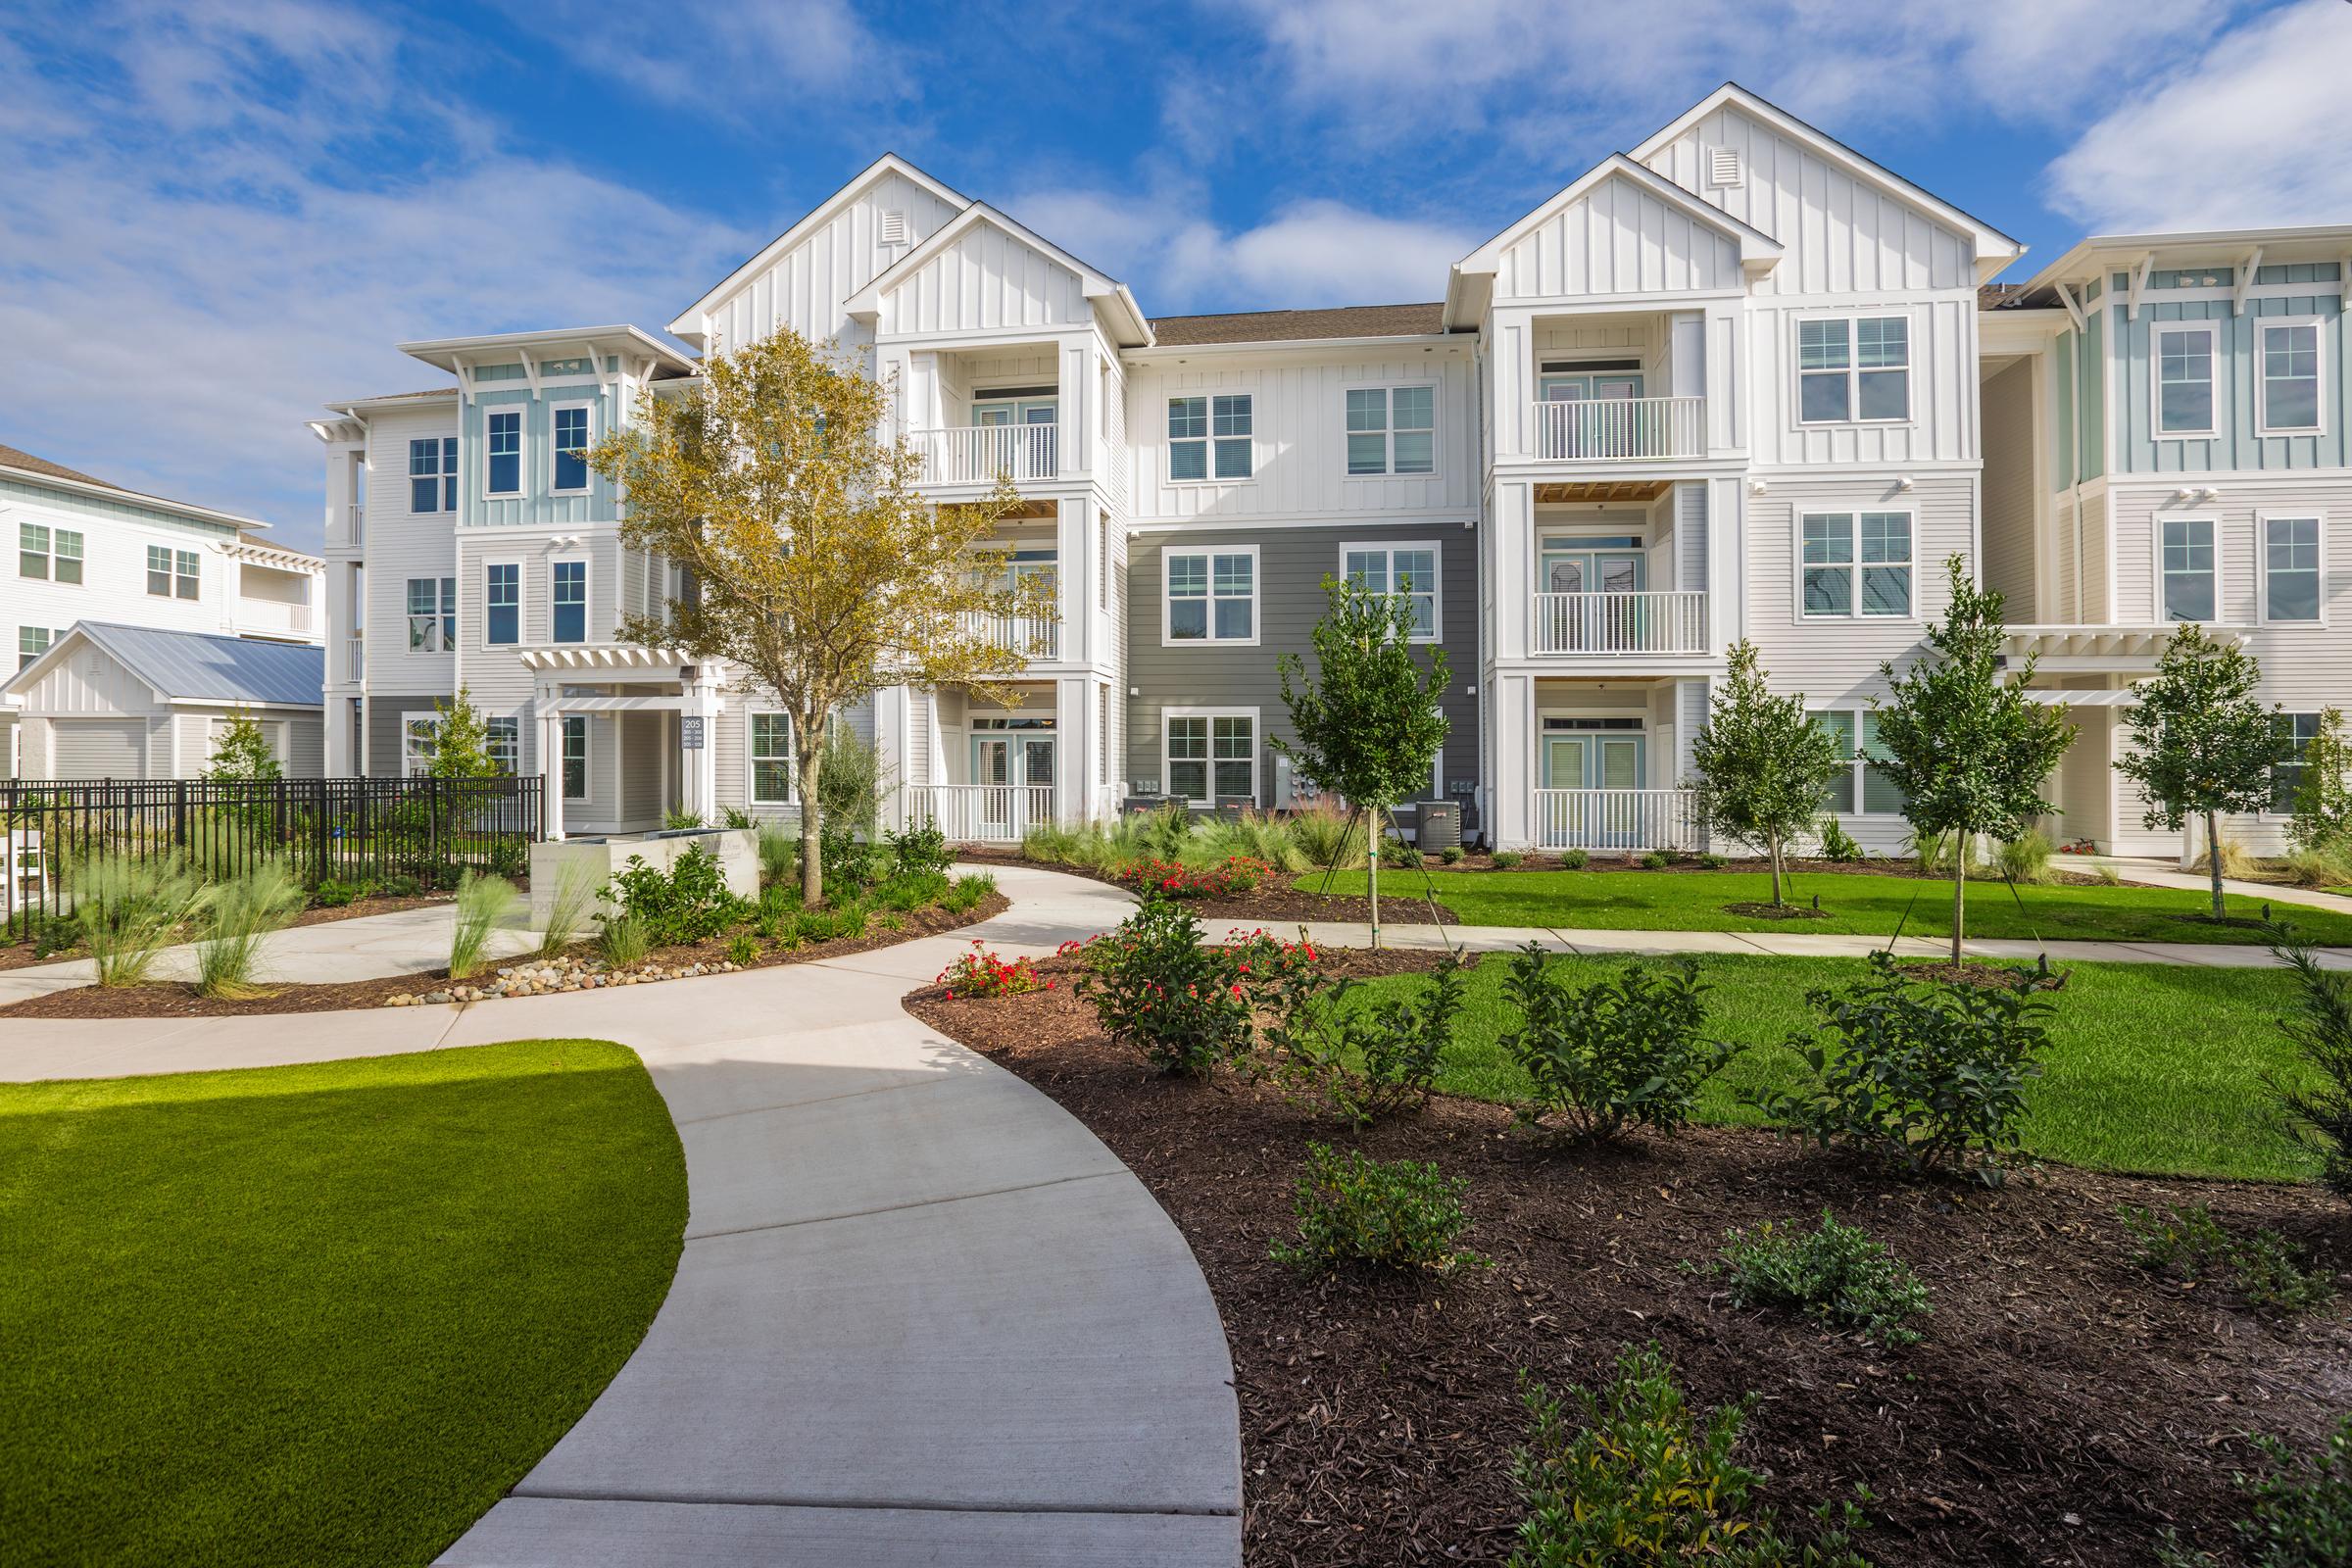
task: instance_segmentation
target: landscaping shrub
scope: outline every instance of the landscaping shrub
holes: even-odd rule
[[[2321,1156],[2324,1182],[2340,1197],[2352,1200],[2352,976],[2320,968],[2314,951],[2306,944],[2290,941],[2272,950],[2287,963],[2299,989],[2295,1011],[2278,1025],[2319,1079],[2315,1087],[2284,1086],[2275,1079],[2266,1079],[2299,1140]]]
[[[2225,831],[2216,836],[2215,843],[2219,848],[2222,875],[2226,878],[2242,880],[2257,869],[2256,858],[2246,848],[2242,840]],[[2210,872],[2213,852],[2210,847],[2197,857],[2191,868]]]
[[[1728,1231],[1718,1263],[1736,1306],[1793,1306],[1887,1345],[1910,1345],[1921,1337],[1908,1321],[1932,1311],[1927,1287],[1882,1244],[1871,1240],[1861,1227],[1841,1224],[1825,1208],[1819,1230],[1803,1233],[1790,1224],[1766,1222],[1752,1231]]]
[[[1442,863],[1448,866],[1457,866],[1464,861],[1466,855],[1462,847],[1457,844],[1447,846],[1440,852],[1440,858]]]
[[[800,843],[798,836],[779,822],[762,818],[757,825],[756,843],[762,888],[783,883],[797,883],[799,876]]]
[[[650,935],[643,921],[636,916],[624,913],[601,917],[599,945],[602,956],[608,967],[616,969],[630,967],[644,960],[651,944]]]
[[[1521,852],[1498,850],[1491,854],[1490,862],[1495,869],[1512,869],[1523,863],[1525,857]],[[1579,868],[1582,862],[1577,866],[1569,866],[1563,857],[1563,866],[1570,869]]]
[[[66,880],[74,917],[95,965],[98,985],[109,987],[129,987],[144,982],[159,951],[168,944],[177,925],[191,913],[202,892],[199,882],[178,862],[160,858],[140,860],[119,852],[103,852],[74,865]]]
[[[1737,1462],[1736,1453],[1753,1396],[1698,1417],[1691,1412],[1664,1355],[1654,1344],[1621,1352],[1611,1381],[1597,1392],[1578,1386],[1564,1402],[1523,1371],[1519,1389],[1530,1417],[1529,1442],[1514,1455],[1512,1475],[1529,1508],[1509,1568],[1640,1568],[1706,1562],[1747,1568],[1867,1568],[1850,1536],[1864,1521],[1850,1503],[1835,1518],[1826,1506],[1817,1516],[1824,1528],[1814,1542],[1797,1545],[1780,1536],[1772,1510],[1751,1507],[1764,1478]]]
[[[937,869],[898,871],[875,890],[874,899],[886,908],[909,912],[944,902],[952,885],[947,872]]]
[[[1838,817],[1833,814],[1823,816],[1818,832],[1821,858],[1832,862],[1857,862],[1864,858],[1864,853],[1859,845],[1843,827]]]
[[[2021,884],[2048,884],[2055,880],[2052,865],[2054,850],[2049,838],[2037,828],[2033,828],[2016,838],[1999,844],[1994,851],[1992,864],[2005,879]]]
[[[205,934],[196,947],[198,989],[204,996],[240,1001],[262,994],[258,973],[262,940],[290,923],[305,906],[304,890],[290,866],[280,859],[263,861],[242,876],[211,886],[199,902],[205,917]]]
[[[1425,864],[1424,858],[1418,847],[1392,833],[1382,837],[1380,851],[1383,867],[1404,869],[1419,869]]]
[[[1644,869],[1656,870],[1665,869],[1670,863],[1667,855],[1654,851],[1642,854],[1638,863]]]
[[[821,825],[840,824],[843,828],[871,831],[878,818],[882,777],[879,751],[837,720],[828,726],[821,755],[817,795]]]
[[[488,859],[488,869],[494,874],[512,881],[527,876],[529,869],[528,845],[519,838],[501,836],[492,843]]]
[[[1024,956],[1007,961],[993,953],[977,938],[970,947],[937,976],[937,983],[947,986],[949,999],[967,998],[993,999],[1053,989],[1053,982],[1039,976],[1031,958]]]
[[[819,829],[820,875],[828,898],[854,898],[874,882],[879,858],[876,846],[861,838],[853,827],[828,821]]]
[[[595,871],[583,862],[575,860],[565,863],[557,876],[550,898],[548,917],[537,948],[538,956],[551,957],[564,951],[583,934],[591,922],[593,910],[605,892]]]
[[[1154,893],[1172,899],[1223,898],[1255,889],[1272,869],[1263,861],[1236,855],[1209,866],[1196,867],[1156,858],[1143,860],[1114,872],[1115,882],[1139,893]]]
[[[756,936],[747,932],[739,932],[730,938],[727,949],[728,960],[740,966],[749,966],[757,962],[760,950],[760,942]]]
[[[927,821],[896,833],[885,833],[885,841],[895,871],[902,876],[927,873],[943,876],[955,861],[955,853],[944,832],[934,823]]]
[[[33,940],[33,956],[37,960],[71,950],[82,944],[83,934],[80,922],[72,916],[43,919],[36,928]]]
[[[1443,1177],[1435,1164],[1408,1160],[1380,1161],[1352,1150],[1336,1153],[1324,1144],[1311,1143],[1294,1205],[1299,1228],[1297,1242],[1275,1242],[1268,1250],[1272,1259],[1311,1272],[1326,1271],[1352,1261],[1447,1275],[1464,1264],[1483,1264],[1485,1259],[1452,1246],[1471,1223],[1460,1201],[1469,1185],[1466,1179]]]
[[[1580,848],[1567,850],[1561,855],[1559,862],[1561,870],[1581,870],[1587,868],[1591,859],[1588,852]],[[1521,858],[1513,855],[1511,863],[1516,864]]]
[[[2352,883],[2352,855],[2342,843],[2331,843],[2321,847],[2293,847],[2287,851],[2282,862],[2292,879],[2303,886],[2318,888],[2341,887]]]
[[[1459,963],[1449,957],[1434,971],[1427,986],[1414,996],[1390,996],[1368,1008],[1348,1005],[1353,982],[1327,983],[1317,970],[1315,949],[1303,944],[1281,944],[1284,959],[1302,956],[1303,962],[1282,962],[1287,977],[1277,983],[1276,1018],[1266,1032],[1276,1054],[1275,1075],[1307,1089],[1337,1115],[1360,1125],[1386,1115],[1418,1109],[1429,1101],[1441,1061],[1466,999]]]
[[[1320,800],[1291,816],[1288,826],[1291,837],[1313,869],[1351,868],[1362,865],[1367,838],[1365,823],[1329,800]]]
[[[670,831],[697,830],[708,826],[702,812],[671,808],[663,813],[663,829]]]
[[[1251,1040],[1251,1011],[1228,951],[1201,945],[1199,918],[1172,900],[1148,888],[1138,908],[1116,930],[1085,946],[1086,973],[1077,984],[1108,1038],[1139,1051],[1155,1067],[1169,1074],[1204,1076],[1243,1054]]]
[[[2257,1568],[2319,1568],[2352,1562],[2352,1416],[2346,1417],[2327,1439],[2319,1455],[2305,1459],[2276,1438],[2256,1434],[2253,1440],[2269,1461],[2269,1473],[2258,1478],[2232,1477],[2251,1501],[2249,1516],[2236,1525],[2241,1544]]]
[[[996,890],[996,883],[992,873],[967,873],[956,877],[941,900],[942,906],[952,913],[959,914],[968,912]]]
[[[2036,1059],[2049,1043],[2041,1021],[2050,1004],[2018,986],[1984,986],[1960,980],[1917,978],[1897,969],[1884,949],[1869,956],[1873,974],[1842,994],[1819,988],[1808,993],[1807,1004],[1821,1013],[1831,1041],[1796,1034],[1788,1044],[1803,1056],[1816,1081],[1798,1092],[1770,1092],[1749,1101],[1791,1133],[1860,1153],[1914,1175],[1972,1167],[1988,1185],[2000,1182],[2000,1157],[2018,1146],[2026,1083],[2041,1071]]]
[[[424,885],[417,877],[405,873],[393,873],[382,880],[381,890],[388,898],[405,899],[417,897],[425,890]]]
[[[365,879],[347,881],[334,879],[326,879],[319,881],[311,896],[312,903],[320,907],[344,907],[367,897],[371,890],[372,884]]]
[[[2296,1312],[2326,1304],[2334,1296],[2332,1278],[2323,1270],[2304,1270],[2284,1238],[2266,1227],[2241,1240],[2226,1230],[2204,1204],[2163,1212],[2125,1204],[2118,1211],[2119,1220],[2138,1244],[2134,1259],[2143,1267],[2190,1283],[2212,1280],[2235,1292],[2248,1305]]]
[[[1260,861],[1271,870],[1292,871],[1309,869],[1309,859],[1299,847],[1286,824],[1277,817],[1246,810],[1234,821],[1208,820],[1194,830],[1179,854],[1186,864],[1203,866],[1239,858]]]
[[[728,891],[720,862],[699,843],[676,858],[666,871],[648,865],[641,856],[632,856],[623,870],[613,875],[605,896],[643,925],[649,941],[657,945],[696,942],[713,935],[746,916],[744,903]]]
[[[448,978],[454,981],[467,979],[481,967],[492,931],[514,906],[517,893],[513,884],[498,876],[478,874],[468,869],[461,878],[456,895],[456,914],[452,932]]]
[[[1573,991],[1558,977],[1551,953],[1531,942],[1513,958],[1504,987],[1505,1003],[1518,1014],[1518,1025],[1502,1033],[1499,1044],[1532,1081],[1528,1099],[1516,1107],[1520,1121],[1532,1127],[1560,1126],[1573,1137],[1609,1139],[1636,1124],[1670,1134],[1688,1123],[1699,1088],[1737,1054],[1739,1047],[1700,1037],[1708,1013],[1696,964],[1687,959],[1661,975],[1629,964],[1619,978]]]
[[[1696,862],[1701,868],[1713,870],[1722,869],[1730,864],[1730,858],[1716,852],[1702,852],[1696,858]]]

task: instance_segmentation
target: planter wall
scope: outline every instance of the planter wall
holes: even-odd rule
[[[545,929],[556,891],[573,866],[584,866],[596,886],[602,887],[633,858],[642,858],[649,866],[665,871],[692,847],[700,846],[717,858],[730,892],[747,899],[757,898],[760,891],[756,830],[704,828],[575,838],[532,844],[530,859],[531,919],[534,929]]]

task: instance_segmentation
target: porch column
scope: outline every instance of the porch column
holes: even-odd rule
[[[1527,849],[1533,841],[1533,791],[1537,782],[1534,680],[1523,675],[1504,675],[1494,682],[1491,710],[1494,752],[1498,763],[1493,776],[1494,800],[1491,836],[1496,848]]]
[[[543,692],[534,705],[537,727],[538,755],[542,787],[542,835],[551,842],[564,839],[563,778],[563,715],[552,693]]]
[[[683,715],[699,717],[703,743],[702,747],[682,749],[684,810],[710,819],[716,812],[715,770],[715,728],[720,707],[719,696],[710,676],[700,672],[684,693]]]
[[[1092,816],[1089,795],[1093,773],[1095,711],[1091,697],[1094,684],[1085,677],[1060,679],[1055,682],[1055,760],[1054,818],[1060,822],[1087,820]]]

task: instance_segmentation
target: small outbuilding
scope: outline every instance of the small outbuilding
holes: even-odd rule
[[[200,776],[231,719],[243,712],[259,722],[286,777],[318,777],[323,772],[322,691],[324,652],[320,647],[107,622],[79,621],[1,688],[16,703],[19,742],[18,776],[32,779],[157,779]]]

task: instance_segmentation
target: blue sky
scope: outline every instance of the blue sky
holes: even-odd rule
[[[1449,263],[1611,151],[1629,147],[1726,77],[1739,80],[2032,246],[2020,276],[2087,231],[2352,220],[2352,164],[2333,145],[2352,70],[2352,6],[2341,0],[1651,0],[1624,7],[1547,0],[1200,0],[854,5],[838,0],[348,5],[329,0],[19,4],[0,20],[0,440],[124,483],[266,518],[289,544],[317,544],[321,464],[303,423],[328,400],[433,383],[391,345],[431,335],[620,320],[656,327],[885,148],[994,203],[1128,282],[1151,313],[1437,298]]]

